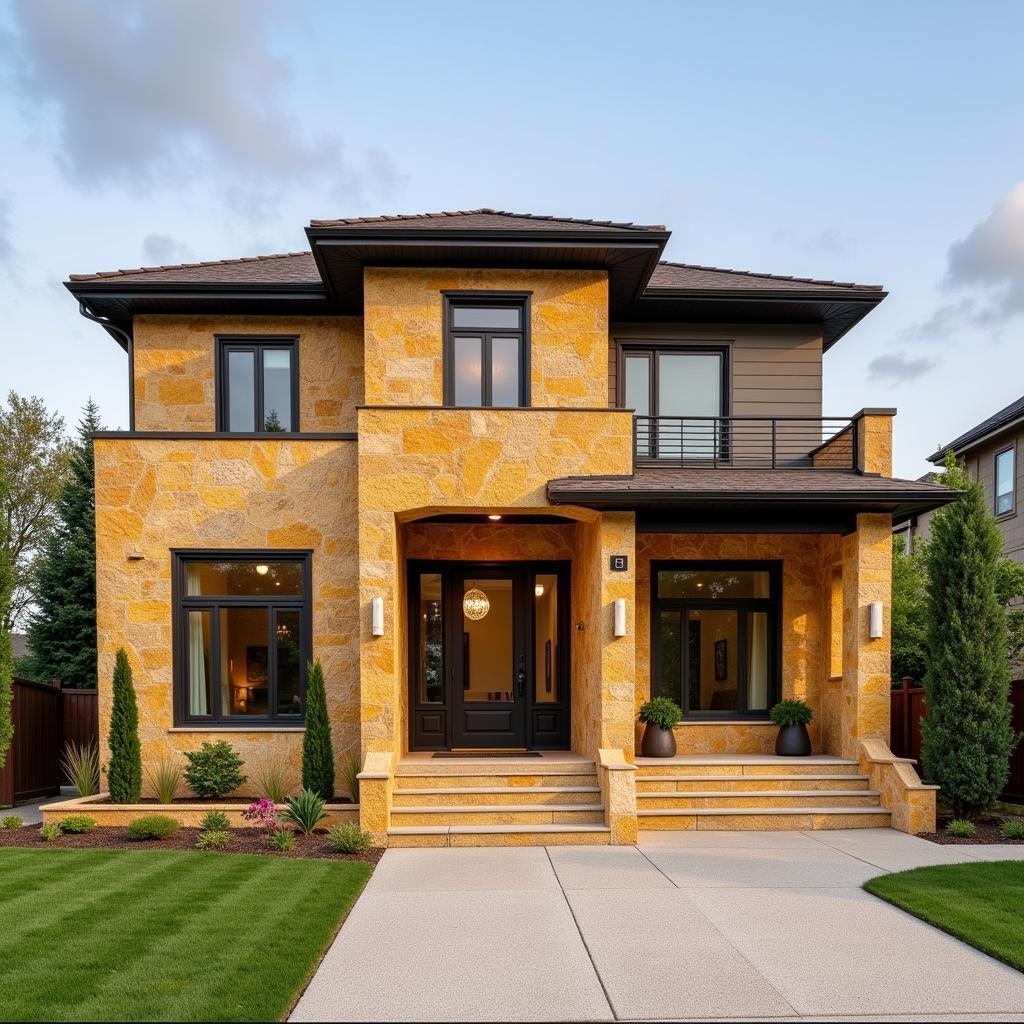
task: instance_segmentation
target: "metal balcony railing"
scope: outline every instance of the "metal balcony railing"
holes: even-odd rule
[[[678,466],[698,468],[823,469],[855,470],[857,466],[857,422],[848,418],[784,416],[708,417],[692,416],[634,416],[634,453],[639,465]]]

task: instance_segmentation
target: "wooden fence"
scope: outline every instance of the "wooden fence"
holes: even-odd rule
[[[921,756],[921,719],[927,715],[923,688],[911,678],[905,678],[900,686],[891,691],[890,748],[897,756],[911,758],[917,761],[920,768]],[[1002,795],[1004,799],[1024,804],[1024,741],[1016,747],[1011,760],[1010,777]],[[1011,683],[1010,700],[1012,707],[1012,729],[1018,733],[1024,732],[1024,680],[1017,680]]]
[[[0,770],[0,806],[8,806],[16,803],[58,794],[63,782],[60,760],[66,742],[82,744],[98,742],[98,703],[96,690],[64,689],[16,677],[13,682],[12,716],[14,735],[4,766]]]

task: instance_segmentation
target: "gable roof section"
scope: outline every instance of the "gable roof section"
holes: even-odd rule
[[[568,218],[496,210],[489,207],[473,210],[447,211],[421,214],[310,220],[310,228],[371,227],[377,229],[392,229],[401,230],[432,229],[451,230],[456,229],[492,231],[515,230],[529,231],[540,230],[557,231],[561,230],[605,232],[609,230],[666,232],[664,225],[640,225],[629,222],[599,221],[592,219]]]
[[[941,463],[945,458],[946,452],[950,450],[959,455],[1020,420],[1024,420],[1024,395],[1014,402],[976,425],[931,455],[927,460],[933,463]]]
[[[322,282],[311,252],[298,252],[181,264],[144,267],[86,274],[71,274],[69,282],[85,282],[113,280],[121,284],[195,283],[214,284],[266,284],[271,285],[304,284],[318,287]]]
[[[662,289],[670,290],[689,289],[723,289],[737,291],[801,292],[806,291],[822,291],[829,292],[853,290],[868,293],[883,292],[882,285],[859,285],[854,283],[779,275],[665,261],[661,261],[656,268],[648,285],[647,292]]]

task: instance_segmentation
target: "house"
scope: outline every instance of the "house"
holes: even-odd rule
[[[891,477],[892,408],[823,417],[820,385],[826,353],[886,296],[882,288],[664,262],[665,227],[478,211],[310,222],[309,252],[73,276],[67,285],[84,315],[102,325],[128,353],[131,429],[95,439],[100,680],[110,679],[115,651],[123,644],[135,669],[143,759],[226,737],[250,764],[272,756],[299,765],[307,662],[318,657],[325,672],[335,751],[361,758],[360,821],[390,846],[633,842],[638,828],[815,828],[889,824],[913,832],[933,827],[934,791],[888,751],[890,539],[893,516],[924,513],[953,497],[940,486]],[[638,757],[637,707],[653,693],[679,702],[678,757],[662,762]],[[814,708],[812,758],[776,759],[768,709],[781,697],[802,697]],[[102,735],[106,735],[111,690],[101,685]]]
[[[991,510],[996,519],[1003,537],[1005,556],[1024,564],[1024,527],[1017,517],[1017,501],[1024,475],[1016,457],[1018,448],[1024,438],[1024,396],[1009,405],[974,426],[928,457],[928,461],[941,468],[949,451],[963,462],[970,477],[981,483]],[[911,544],[915,538],[928,539],[931,511],[913,516],[897,527],[897,532]],[[931,479],[930,473],[921,479]]]

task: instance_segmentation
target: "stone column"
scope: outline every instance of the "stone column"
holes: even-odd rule
[[[627,762],[634,757],[635,670],[636,582],[635,514],[631,512],[607,512],[602,515],[599,540],[600,549],[601,623],[601,706],[600,748],[622,749]],[[614,603],[616,599],[624,599],[626,611],[626,634],[622,637],[614,637]],[[610,565],[614,555],[625,555],[629,561],[627,571],[614,571]]]

